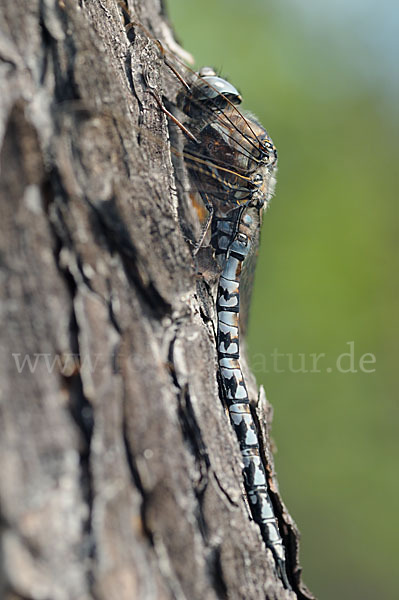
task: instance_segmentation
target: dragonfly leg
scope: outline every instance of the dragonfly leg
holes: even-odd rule
[[[208,231],[214,215],[214,208],[212,203],[208,199],[205,193],[201,192],[200,195],[204,203],[204,205],[208,213],[205,223],[201,226],[201,233],[199,239],[195,242],[193,252],[194,258],[203,245],[204,240]]]
[[[199,140],[192,134],[184,124],[180,121],[165,107],[160,99],[157,95],[153,90],[149,90],[149,93],[153,96],[162,112],[174,123],[175,123],[188,138],[197,144],[200,144]]]

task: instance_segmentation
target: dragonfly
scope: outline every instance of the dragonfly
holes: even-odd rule
[[[287,574],[285,549],[270,497],[265,465],[263,459],[256,425],[251,409],[249,394],[241,366],[240,347],[240,282],[248,261],[255,256],[263,213],[268,205],[274,191],[277,162],[277,150],[268,133],[253,116],[245,116],[236,108],[242,98],[231,84],[217,75],[210,67],[202,68],[184,100],[184,110],[188,117],[187,128],[193,135],[186,144],[184,154],[191,178],[208,211],[211,230],[211,243],[221,270],[218,285],[216,305],[217,319],[217,352],[224,397],[239,444],[244,466],[243,472],[245,488],[254,521],[259,525],[263,539],[273,553],[278,573],[286,588],[291,589]]]
[[[219,270],[215,305],[217,317],[217,329],[216,342],[223,401],[227,407],[231,423],[237,437],[243,463],[243,480],[253,520],[257,523],[266,546],[273,554],[277,573],[286,589],[292,590],[288,576],[286,552],[271,498],[267,474],[267,467],[243,372],[240,348],[240,321],[244,320],[240,306],[241,293],[240,288],[247,271],[252,271],[258,246],[263,215],[273,195],[276,180],[277,150],[270,136],[254,116],[243,112],[238,108],[242,100],[238,90],[209,67],[204,67],[196,73],[172,58],[159,41],[155,41],[166,64],[178,81],[181,88],[177,96],[177,116],[166,107],[161,99],[154,94],[159,107],[182,132],[185,140],[182,153],[189,176],[192,200],[195,205],[204,207],[206,215],[201,224],[200,237],[192,243],[194,257],[209,240]],[[142,26],[133,20],[129,26]]]

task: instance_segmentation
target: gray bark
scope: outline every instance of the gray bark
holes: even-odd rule
[[[137,29],[132,45],[127,38],[120,9],[116,1],[18,0],[2,4],[0,49],[1,283],[0,517],[2,541],[0,595],[6,599],[217,599],[295,598],[276,578],[271,552],[265,549],[257,526],[251,521],[243,489],[239,448],[219,395],[212,287],[198,274],[179,219],[189,218],[178,203],[167,132],[167,121],[150,92],[174,96],[156,45]],[[297,597],[311,597],[302,586],[297,561],[297,531],[278,494],[269,444],[270,407],[261,393],[257,411],[270,468],[273,497],[284,522],[283,533],[289,549],[289,567],[297,583]],[[155,1],[149,0],[132,9],[160,38],[164,21]]]

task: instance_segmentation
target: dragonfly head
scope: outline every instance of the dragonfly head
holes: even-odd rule
[[[196,84],[198,99],[210,105],[213,109],[224,108],[230,103],[238,106],[242,102],[242,98],[237,89],[228,81],[218,76],[212,67],[204,67],[198,72],[199,78]]]

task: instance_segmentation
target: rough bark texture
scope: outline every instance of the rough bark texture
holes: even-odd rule
[[[300,571],[296,561],[296,529],[277,494],[265,421],[271,411],[261,393],[257,411],[269,462],[273,498],[285,524],[282,532],[289,548],[289,570],[297,583],[296,594],[285,591],[275,575],[272,556],[262,542],[258,527],[251,521],[243,490],[239,446],[219,396],[212,288],[197,274],[190,247],[182,233],[165,117],[160,111],[148,86],[160,93],[165,68],[154,43],[138,30],[132,44],[128,41],[120,8],[115,0],[62,1],[50,0],[16,0],[2,4],[0,49],[1,221],[1,311],[0,490],[2,547],[0,597],[58,600],[71,599],[277,599],[311,597],[299,583]],[[136,16],[161,38],[163,17],[156,0],[129,6]]]

